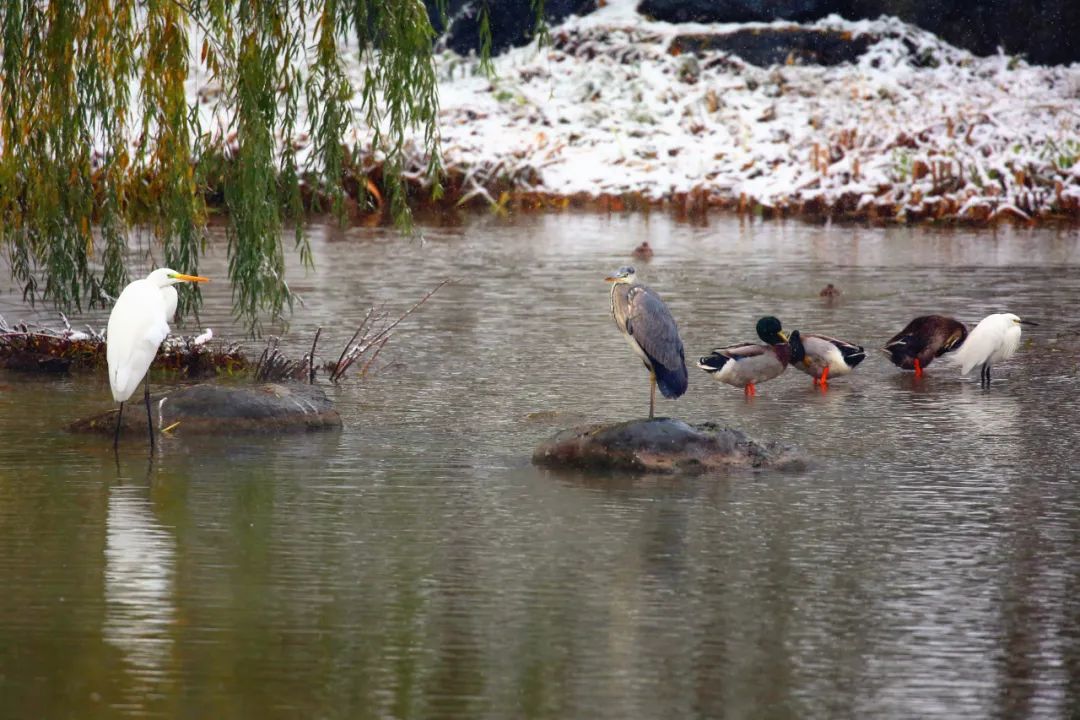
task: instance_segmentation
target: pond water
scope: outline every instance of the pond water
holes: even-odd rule
[[[1076,299],[1080,293],[1080,236],[1073,230],[958,231],[837,227],[717,219],[696,227],[663,216],[480,218],[456,227],[426,227],[422,243],[382,230],[312,231],[316,271],[292,270],[292,285],[303,297],[284,342],[299,354],[322,324],[326,356],[342,346],[372,302],[400,312],[444,277],[454,279],[396,331],[377,375],[328,389],[344,415],[343,431],[291,437],[164,438],[150,463],[145,442],[125,438],[117,458],[107,440],[64,433],[67,421],[112,406],[105,377],[0,375],[0,711],[6,717],[672,718],[677,717],[1063,717],[1080,708],[1080,463]],[[658,400],[658,414],[731,424],[760,439],[791,443],[811,459],[806,471],[742,471],[683,478],[554,474],[530,466],[532,447],[564,426],[643,416],[648,408],[648,377],[611,322],[605,277],[645,238],[657,251],[638,276],[662,294],[678,321],[690,360],[716,345],[751,339],[757,317],[775,313],[789,329],[824,332],[876,348],[914,316],[937,311],[971,322],[1003,308],[1040,322],[986,390],[939,361],[919,383],[877,353],[823,394],[795,370],[761,386],[753,402],[692,367],[688,394],[678,401]],[[201,271],[213,277],[201,321],[176,330],[234,336],[220,237]],[[9,320],[51,315],[23,307],[5,271],[0,311]],[[844,291],[831,305],[817,296],[827,281]],[[101,313],[76,320],[104,326]]]

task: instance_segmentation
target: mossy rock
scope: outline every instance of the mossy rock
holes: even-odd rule
[[[342,424],[340,416],[323,391],[315,386],[297,383],[284,384],[266,383],[247,385],[227,385],[206,383],[180,387],[164,393],[151,395],[151,417],[155,430],[160,432],[162,428],[176,435],[250,432],[255,433],[292,432],[339,428]],[[137,394],[124,404],[121,434],[147,434],[146,408],[142,396]],[[78,420],[68,427],[72,432],[110,434],[115,431],[118,408]]]
[[[589,424],[562,431],[536,448],[532,459],[535,464],[548,467],[582,470],[605,470],[662,473],[695,473],[735,467],[757,468],[768,467],[797,468],[804,464],[791,449],[774,443],[759,443],[740,431],[708,423],[692,426],[680,420],[668,418],[655,418],[616,423]]]

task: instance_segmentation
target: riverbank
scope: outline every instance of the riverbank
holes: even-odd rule
[[[912,26],[891,19],[853,23],[834,18],[809,25],[703,25],[648,22],[627,3],[610,3],[607,8],[552,29],[550,49],[522,48],[495,59],[496,80],[471,74],[469,63],[444,55],[441,92],[443,144],[447,166],[462,173],[461,197],[497,205],[515,201],[521,207],[595,204],[608,210],[658,205],[692,213],[716,207],[747,212],[905,222],[943,220],[983,223],[1005,218],[1026,221],[1080,218],[1080,66],[1038,68],[1012,56],[976,57]],[[790,48],[779,65],[757,66],[744,59],[777,60],[759,45],[783,48]]]
[[[1080,222],[1080,65],[1040,67],[1009,56],[977,57],[913,26],[891,18],[853,23],[834,17],[808,25],[655,23],[637,14],[632,2],[615,0],[593,14],[550,28],[551,46],[517,48],[493,59],[494,76],[483,74],[477,61],[446,51],[439,56],[440,129],[447,175],[443,199],[431,201],[420,137],[410,143],[412,202],[442,209],[472,206],[522,210],[584,208],[614,211],[654,208],[692,214],[719,208],[754,214],[904,223],[932,221],[984,224],[1001,220]],[[365,144],[370,133],[359,123],[347,135],[365,161],[345,179],[352,219],[377,220],[382,203],[377,193],[363,195],[353,178],[365,173],[380,185],[380,154]],[[203,128],[228,127],[212,86],[200,85],[194,72],[189,94],[200,103]],[[364,71],[352,54],[344,58],[358,87]],[[289,140],[304,153],[309,139],[303,136]],[[217,138],[226,158],[230,153],[227,135]],[[308,200],[319,193],[309,186]]]

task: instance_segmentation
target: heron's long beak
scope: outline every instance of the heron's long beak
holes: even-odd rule
[[[1033,326],[1039,326],[1039,323],[1033,321],[1027,320],[1018,320],[1019,324]]]
[[[605,277],[605,282],[614,283],[620,278],[612,276],[607,276],[609,277]]]
[[[178,273],[172,277],[178,280],[188,282],[202,283],[203,282],[209,282],[209,278],[204,277],[200,276],[196,276],[188,275]]]

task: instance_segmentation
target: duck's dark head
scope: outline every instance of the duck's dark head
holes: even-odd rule
[[[788,343],[791,349],[790,362],[795,363],[802,362],[805,357],[805,348],[801,340],[800,332],[796,330],[791,332],[788,338]]]
[[[787,334],[783,333],[781,323],[776,317],[770,316],[766,316],[761,318],[757,323],[756,330],[759,337],[765,342],[771,345],[786,343],[788,340]]]

